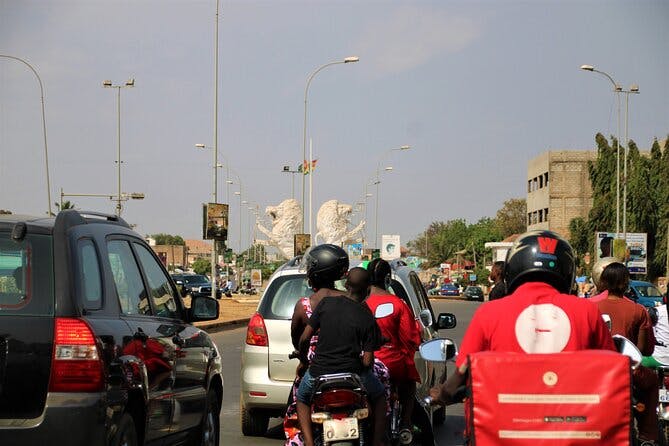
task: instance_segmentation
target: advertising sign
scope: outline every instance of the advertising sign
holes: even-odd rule
[[[311,245],[311,239],[310,234],[294,234],[294,256],[303,255]]]
[[[252,269],[251,272],[251,285],[255,287],[261,287],[262,285],[262,271],[259,269]]]
[[[203,205],[204,209],[205,228],[204,239],[215,240],[227,240],[228,220],[228,204],[212,203],[207,203],[209,204]]]
[[[362,254],[363,248],[362,243],[356,243],[352,244],[347,245],[347,251],[350,259],[358,260],[362,258]]]
[[[382,235],[381,258],[385,260],[391,260],[395,259],[400,258],[400,235]]]
[[[613,256],[623,260],[632,274],[645,274],[647,271],[647,233],[626,233],[626,240],[622,239],[623,235],[619,234],[620,237],[616,238],[616,233],[608,232],[597,232],[595,235],[595,249],[597,261],[603,257]]]

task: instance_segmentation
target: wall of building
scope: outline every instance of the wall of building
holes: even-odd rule
[[[548,229],[559,233],[565,237],[569,236],[568,226],[571,219],[578,217],[587,217],[588,213],[592,206],[592,190],[589,178],[588,167],[588,161],[595,160],[597,155],[595,150],[587,151],[553,151],[545,152],[528,163],[528,193],[527,197],[528,209],[528,230],[535,229]]]

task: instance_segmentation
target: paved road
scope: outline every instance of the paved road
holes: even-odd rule
[[[245,437],[241,434],[239,408],[240,372],[239,368],[242,344],[246,333],[246,327],[212,334],[218,346],[223,358],[224,376],[224,390],[223,407],[221,415],[221,445],[281,445],[283,438],[283,432],[281,428],[279,419],[271,419],[270,428],[265,438],[253,437]],[[442,336],[452,338],[459,344],[474,311],[480,303],[466,302],[450,300],[431,300],[435,314],[442,312],[451,312],[457,315],[458,325],[455,329],[442,332]],[[438,446],[462,445],[461,434],[464,425],[461,405],[448,407],[446,423],[435,430]]]

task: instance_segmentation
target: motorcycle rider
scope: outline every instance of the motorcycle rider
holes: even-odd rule
[[[649,356],[653,354],[655,343],[651,319],[648,312],[643,306],[624,297],[624,293],[628,289],[630,277],[628,269],[622,262],[612,262],[604,268],[599,279],[598,289],[609,292],[607,297],[595,303],[602,314],[608,314],[612,322],[611,330],[612,334],[619,334],[633,342],[644,356]],[[651,446],[655,444],[658,438],[657,414],[651,408],[657,407],[658,401],[658,381],[656,373],[652,370],[641,365],[634,370],[633,377],[633,384],[638,391],[638,399],[649,409],[635,412],[639,434],[640,446]]]
[[[385,413],[384,387],[373,374],[374,352],[381,345],[381,335],[374,317],[365,306],[340,292],[333,292],[335,281],[344,277],[348,268],[348,256],[344,250],[334,245],[321,245],[311,249],[311,253],[305,255],[305,263],[310,286],[316,290],[325,290],[322,297],[313,310],[299,342],[300,359],[303,364],[309,364],[297,390],[297,414],[306,446],[313,446],[314,442],[311,424],[311,402],[315,377],[325,374],[346,372],[358,374],[363,382],[371,403],[374,426],[373,433],[373,444],[379,446],[383,444]],[[318,339],[310,364],[307,355],[312,336],[318,332]]]
[[[380,305],[389,305],[393,312],[382,317],[376,317],[383,338],[388,341],[374,354],[389,368],[391,382],[397,387],[399,400],[402,407],[402,418],[400,423],[402,430],[410,430],[416,389],[416,383],[421,381],[414,362],[414,356],[421,341],[417,323],[412,311],[403,300],[387,291],[391,280],[391,268],[386,260],[378,258],[371,261],[367,267],[371,275],[369,296],[364,302],[374,314]]]
[[[466,379],[468,355],[476,352],[489,351],[531,353],[552,353],[588,349],[601,349],[616,350],[611,334],[596,307],[586,300],[569,294],[575,277],[574,252],[569,243],[552,231],[529,231],[519,237],[507,254],[505,269],[505,278],[508,294],[505,298],[484,303],[476,311],[464,336],[456,362],[456,370],[445,383],[429,390],[434,402],[444,404],[457,403],[455,397]]]

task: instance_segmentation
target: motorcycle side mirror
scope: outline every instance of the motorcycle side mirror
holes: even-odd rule
[[[437,329],[450,329],[456,327],[457,323],[457,319],[454,313],[440,313],[437,320]]]
[[[394,308],[393,304],[391,303],[383,303],[378,306],[375,311],[374,315],[376,319],[380,319],[389,316],[393,314]]]
[[[617,350],[622,354],[627,356],[631,359],[632,365],[632,369],[636,369],[641,363],[643,357],[641,353],[634,343],[628,339],[620,335],[613,335],[613,339]]]
[[[419,314],[419,319],[423,327],[426,328],[432,326],[433,322],[432,315],[429,309],[423,309]]]
[[[422,358],[427,361],[436,362],[442,362],[453,359],[457,356],[457,348],[454,342],[449,339],[435,339],[424,343],[419,347],[419,351]]]
[[[610,316],[607,314],[602,314],[602,317],[605,323],[609,330],[613,329],[612,328],[612,322]]]

